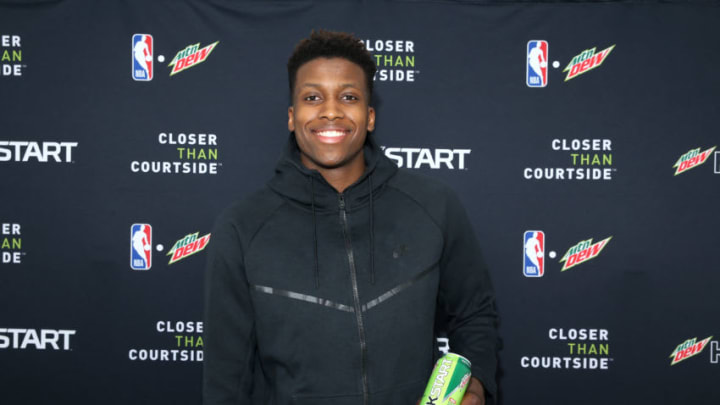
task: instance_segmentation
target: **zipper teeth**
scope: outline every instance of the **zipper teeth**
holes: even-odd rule
[[[340,194],[340,214],[343,227],[343,233],[345,238],[346,248],[349,263],[353,293],[354,304],[360,342],[361,354],[361,371],[363,387],[363,403],[367,405],[369,401],[369,391],[366,364],[366,355],[367,351],[359,293],[357,281],[357,276],[351,240],[348,227],[344,197]]]

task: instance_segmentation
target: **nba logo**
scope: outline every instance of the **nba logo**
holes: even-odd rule
[[[544,261],[545,239],[543,231],[526,231],[524,234],[524,259],[523,272],[526,277],[542,277],[544,273]]]
[[[132,38],[132,76],[135,81],[150,81],[153,77],[153,39],[151,35],[145,34],[134,34]]]
[[[131,227],[131,232],[130,236],[131,242],[130,253],[130,267],[134,270],[149,270],[151,266],[152,244],[152,227],[148,224],[133,224]]]
[[[527,43],[527,56],[526,79],[526,83],[528,87],[545,87],[547,83],[548,53],[548,45],[547,41],[541,40],[532,40]]]

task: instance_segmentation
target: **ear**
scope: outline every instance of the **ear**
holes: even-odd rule
[[[291,133],[292,132],[295,130],[294,119],[294,110],[292,106],[291,105],[288,109],[288,129]]]
[[[368,114],[367,127],[367,131],[371,132],[374,130],[375,126],[375,111],[373,107],[368,106]]]

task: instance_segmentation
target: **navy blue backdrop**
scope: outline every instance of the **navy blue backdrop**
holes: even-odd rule
[[[315,28],[349,31],[363,38],[378,62],[376,140],[397,164],[441,178],[459,192],[482,243],[497,291],[502,343],[499,385],[502,404],[717,404],[719,399],[720,328],[718,323],[720,159],[717,119],[720,112],[719,2],[612,2],[346,1],[116,0],[0,1],[0,404],[201,403],[202,305],[205,237],[220,209],[265,184],[285,141],[288,98],[285,64],[294,44]]]

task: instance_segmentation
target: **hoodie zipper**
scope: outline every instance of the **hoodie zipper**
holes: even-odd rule
[[[340,220],[343,227],[343,232],[347,256],[349,264],[351,280],[353,292],[354,307],[360,343],[361,355],[361,370],[363,390],[363,404],[368,405],[369,401],[369,395],[368,380],[366,366],[367,348],[360,301],[359,296],[359,292],[357,280],[357,274],[347,218],[345,200],[343,194],[338,194],[339,200],[339,204]]]

